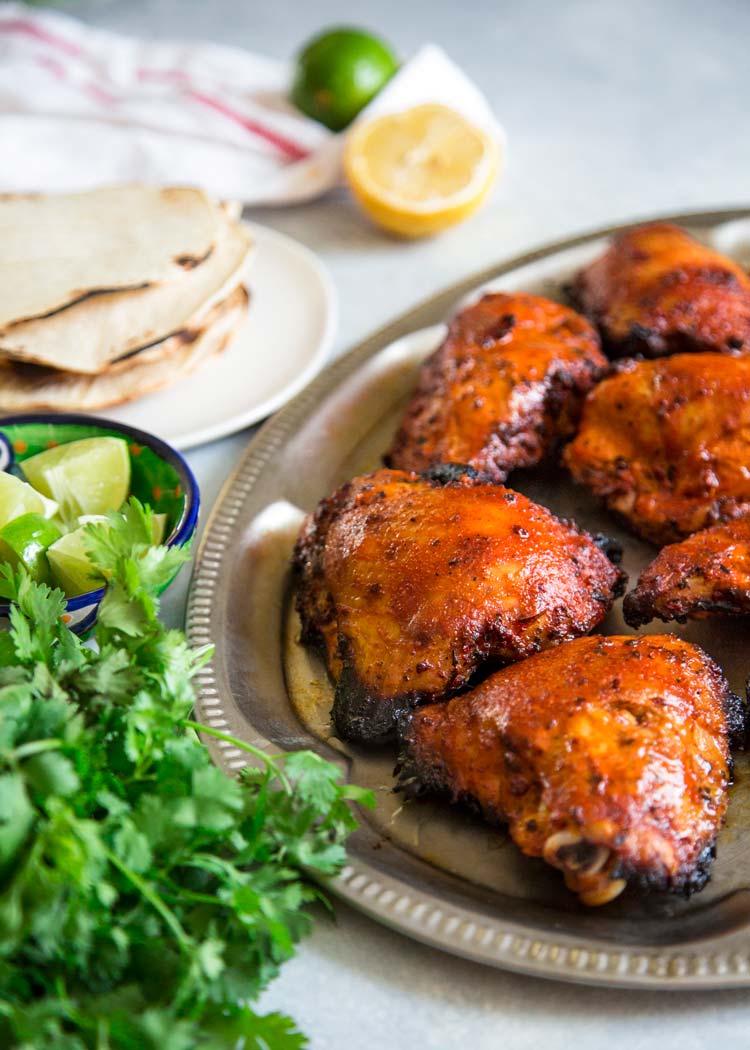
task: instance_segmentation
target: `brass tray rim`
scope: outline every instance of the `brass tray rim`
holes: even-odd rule
[[[329,891],[380,923],[437,949],[490,966],[529,975],[597,986],[679,991],[750,988],[750,939],[729,951],[720,937],[691,946],[664,946],[646,950],[556,934],[552,928],[544,934],[508,919],[491,917],[474,906],[436,895],[350,851],[346,866],[337,877],[323,881]],[[398,316],[333,361],[307,387],[265,423],[249,443],[238,465],[223,485],[210,514],[196,556],[187,600],[186,631],[192,647],[216,643],[215,655],[196,675],[197,714],[221,715],[235,698],[225,695],[214,665],[221,648],[222,598],[217,589],[221,569],[232,555],[232,542],[241,510],[261,472],[314,406],[375,355],[403,336],[443,320],[449,308],[460,298],[480,286],[538,260],[651,221],[666,221],[700,228],[750,218],[750,205],[656,215],[600,227],[548,243],[491,265],[447,287]],[[215,761],[231,773],[245,764],[243,753],[224,741],[206,737],[206,743]],[[273,752],[276,745],[258,733],[252,743]]]

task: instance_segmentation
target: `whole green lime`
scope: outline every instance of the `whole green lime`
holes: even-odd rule
[[[337,28],[320,34],[307,43],[298,56],[290,99],[301,111],[335,131],[345,128],[379,91],[397,70],[398,64],[395,55],[386,43],[368,32],[347,28]]]

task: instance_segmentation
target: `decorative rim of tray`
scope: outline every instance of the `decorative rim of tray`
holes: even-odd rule
[[[742,930],[685,945],[643,948],[558,933],[553,927],[543,932],[452,899],[425,891],[408,878],[389,874],[363,856],[351,856],[340,875],[324,882],[328,890],[378,921],[428,945],[485,964],[530,975],[595,985],[674,990],[750,987],[750,937]],[[190,645],[221,644],[221,595],[217,588],[224,562],[232,554],[237,525],[243,506],[264,467],[321,399],[381,350],[408,333],[442,320],[458,299],[487,282],[550,255],[586,244],[648,221],[663,221],[699,227],[750,218],[750,206],[662,215],[599,228],[537,248],[486,268],[438,293],[392,321],[330,364],[298,395],[266,423],[248,445],[238,466],[223,486],[204,531],[197,554],[188,598],[186,628]],[[216,656],[197,673],[198,712],[216,725],[228,714],[227,704],[237,706],[233,696],[225,696],[215,665]],[[235,772],[247,763],[245,753],[222,740],[205,739],[218,765]],[[252,744],[271,750],[277,749],[263,734],[253,733]]]

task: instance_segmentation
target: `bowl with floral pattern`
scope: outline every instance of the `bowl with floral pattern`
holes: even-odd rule
[[[157,513],[166,516],[166,528],[164,542],[167,546],[183,546],[190,542],[197,526],[200,504],[199,490],[195,479],[185,459],[172,447],[157,437],[132,427],[85,415],[44,413],[0,416],[0,470],[20,473],[18,466],[25,459],[52,447],[86,438],[115,437],[127,442],[131,468],[130,493]],[[93,627],[106,588],[102,587],[67,599],[64,619],[76,633],[85,634]],[[0,602],[0,627],[6,624],[10,609],[9,604]]]

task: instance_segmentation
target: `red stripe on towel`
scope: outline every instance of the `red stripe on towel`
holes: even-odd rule
[[[13,32],[27,35],[40,42],[48,44],[72,56],[79,56],[83,50],[77,45],[63,37],[58,36],[32,22],[21,19],[0,20],[0,32]]]
[[[187,91],[187,95],[196,101],[211,108],[227,117],[274,146],[287,156],[291,160],[297,161],[307,158],[311,152],[273,130],[266,127],[246,117],[219,100],[192,89]]]
[[[180,83],[188,83],[190,79],[188,75],[183,71],[179,70],[150,70],[141,68],[136,71],[137,80],[146,81],[162,81]]]
[[[66,66],[61,61],[51,56],[41,55],[36,58],[36,64],[48,70],[57,78],[62,80],[66,78],[67,74]]]

